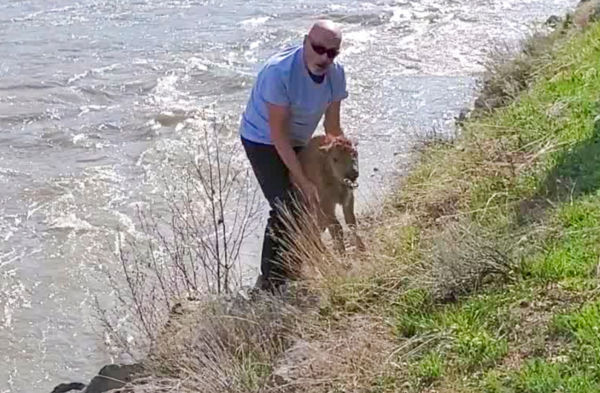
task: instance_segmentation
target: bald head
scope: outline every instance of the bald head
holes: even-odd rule
[[[326,40],[339,41],[338,46],[342,39],[342,33],[339,27],[333,21],[329,20],[319,20],[314,23],[308,34],[308,36],[317,40]]]
[[[340,48],[342,40],[342,33],[340,28],[332,20],[318,20],[312,27],[305,38],[304,47],[304,55],[307,66],[312,73],[318,75],[322,75],[326,73],[328,68],[332,63]]]

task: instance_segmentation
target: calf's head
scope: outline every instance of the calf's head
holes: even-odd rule
[[[344,137],[327,137],[324,142],[320,147],[321,152],[325,157],[326,170],[332,175],[334,179],[353,188],[356,187],[356,182],[359,176],[358,157],[358,152],[356,149],[356,144]]]

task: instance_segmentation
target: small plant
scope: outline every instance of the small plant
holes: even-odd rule
[[[470,370],[476,368],[485,368],[493,365],[507,354],[508,350],[508,342],[504,339],[499,339],[492,336],[484,330],[473,332],[466,332],[458,334],[454,345],[459,357],[459,363],[463,366]]]
[[[564,385],[560,373],[559,365],[549,364],[541,359],[533,359],[528,362],[518,375],[514,383],[516,390],[519,391],[537,393],[550,393],[558,391]]]
[[[414,367],[413,374],[418,380],[421,386],[429,386],[444,375],[445,361],[443,355],[436,351],[431,351],[424,356]]]

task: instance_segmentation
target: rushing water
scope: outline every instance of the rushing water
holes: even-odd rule
[[[316,17],[327,16],[343,23],[344,41],[341,60],[346,66],[350,96],[343,106],[343,122],[346,132],[360,140],[361,168],[361,203],[369,202],[369,191],[385,188],[387,177],[402,164],[418,129],[449,129],[453,118],[471,99],[475,76],[482,71],[482,62],[495,40],[512,40],[522,37],[529,23],[563,13],[578,0],[301,0],[295,1],[227,0],[5,0],[0,7],[0,392],[49,392],[56,383],[72,380],[87,381],[109,358],[95,332],[90,310],[93,293],[109,296],[108,290],[94,279],[98,274],[98,258],[106,249],[106,239],[114,235],[115,225],[134,228],[133,205],[138,202],[158,203],[157,178],[173,162],[192,152],[193,129],[177,127],[176,119],[212,103],[218,111],[239,118],[258,66],[276,49],[300,41]],[[244,254],[246,267],[257,272],[260,232]]]

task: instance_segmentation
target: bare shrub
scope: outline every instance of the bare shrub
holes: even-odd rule
[[[204,294],[224,294],[241,285],[239,264],[241,245],[255,227],[260,205],[259,193],[247,169],[234,165],[234,159],[240,155],[236,145],[226,144],[233,139],[222,122],[214,118],[206,120],[207,116],[203,113],[200,121],[191,121],[186,125],[193,129],[198,150],[193,160],[189,160],[170,174],[163,177],[165,212],[137,209],[140,236],[135,236],[119,231],[114,252],[119,268],[117,272],[106,269],[109,284],[114,294],[114,305],[103,306],[96,297],[96,308],[106,335],[116,348],[135,358],[155,347],[158,332],[166,322],[170,311],[179,300]],[[179,174],[179,178],[174,178],[174,173]],[[136,353],[134,346],[141,352]]]
[[[507,280],[515,280],[515,274],[519,269],[519,265],[511,256],[511,242],[502,237],[495,236],[485,233],[484,229],[475,224],[468,224],[464,222],[447,222],[444,230],[433,237],[429,242],[429,247],[425,250],[423,262],[417,272],[421,284],[439,301],[455,301],[461,296],[470,294],[480,289],[487,283],[493,282],[494,279]]]

